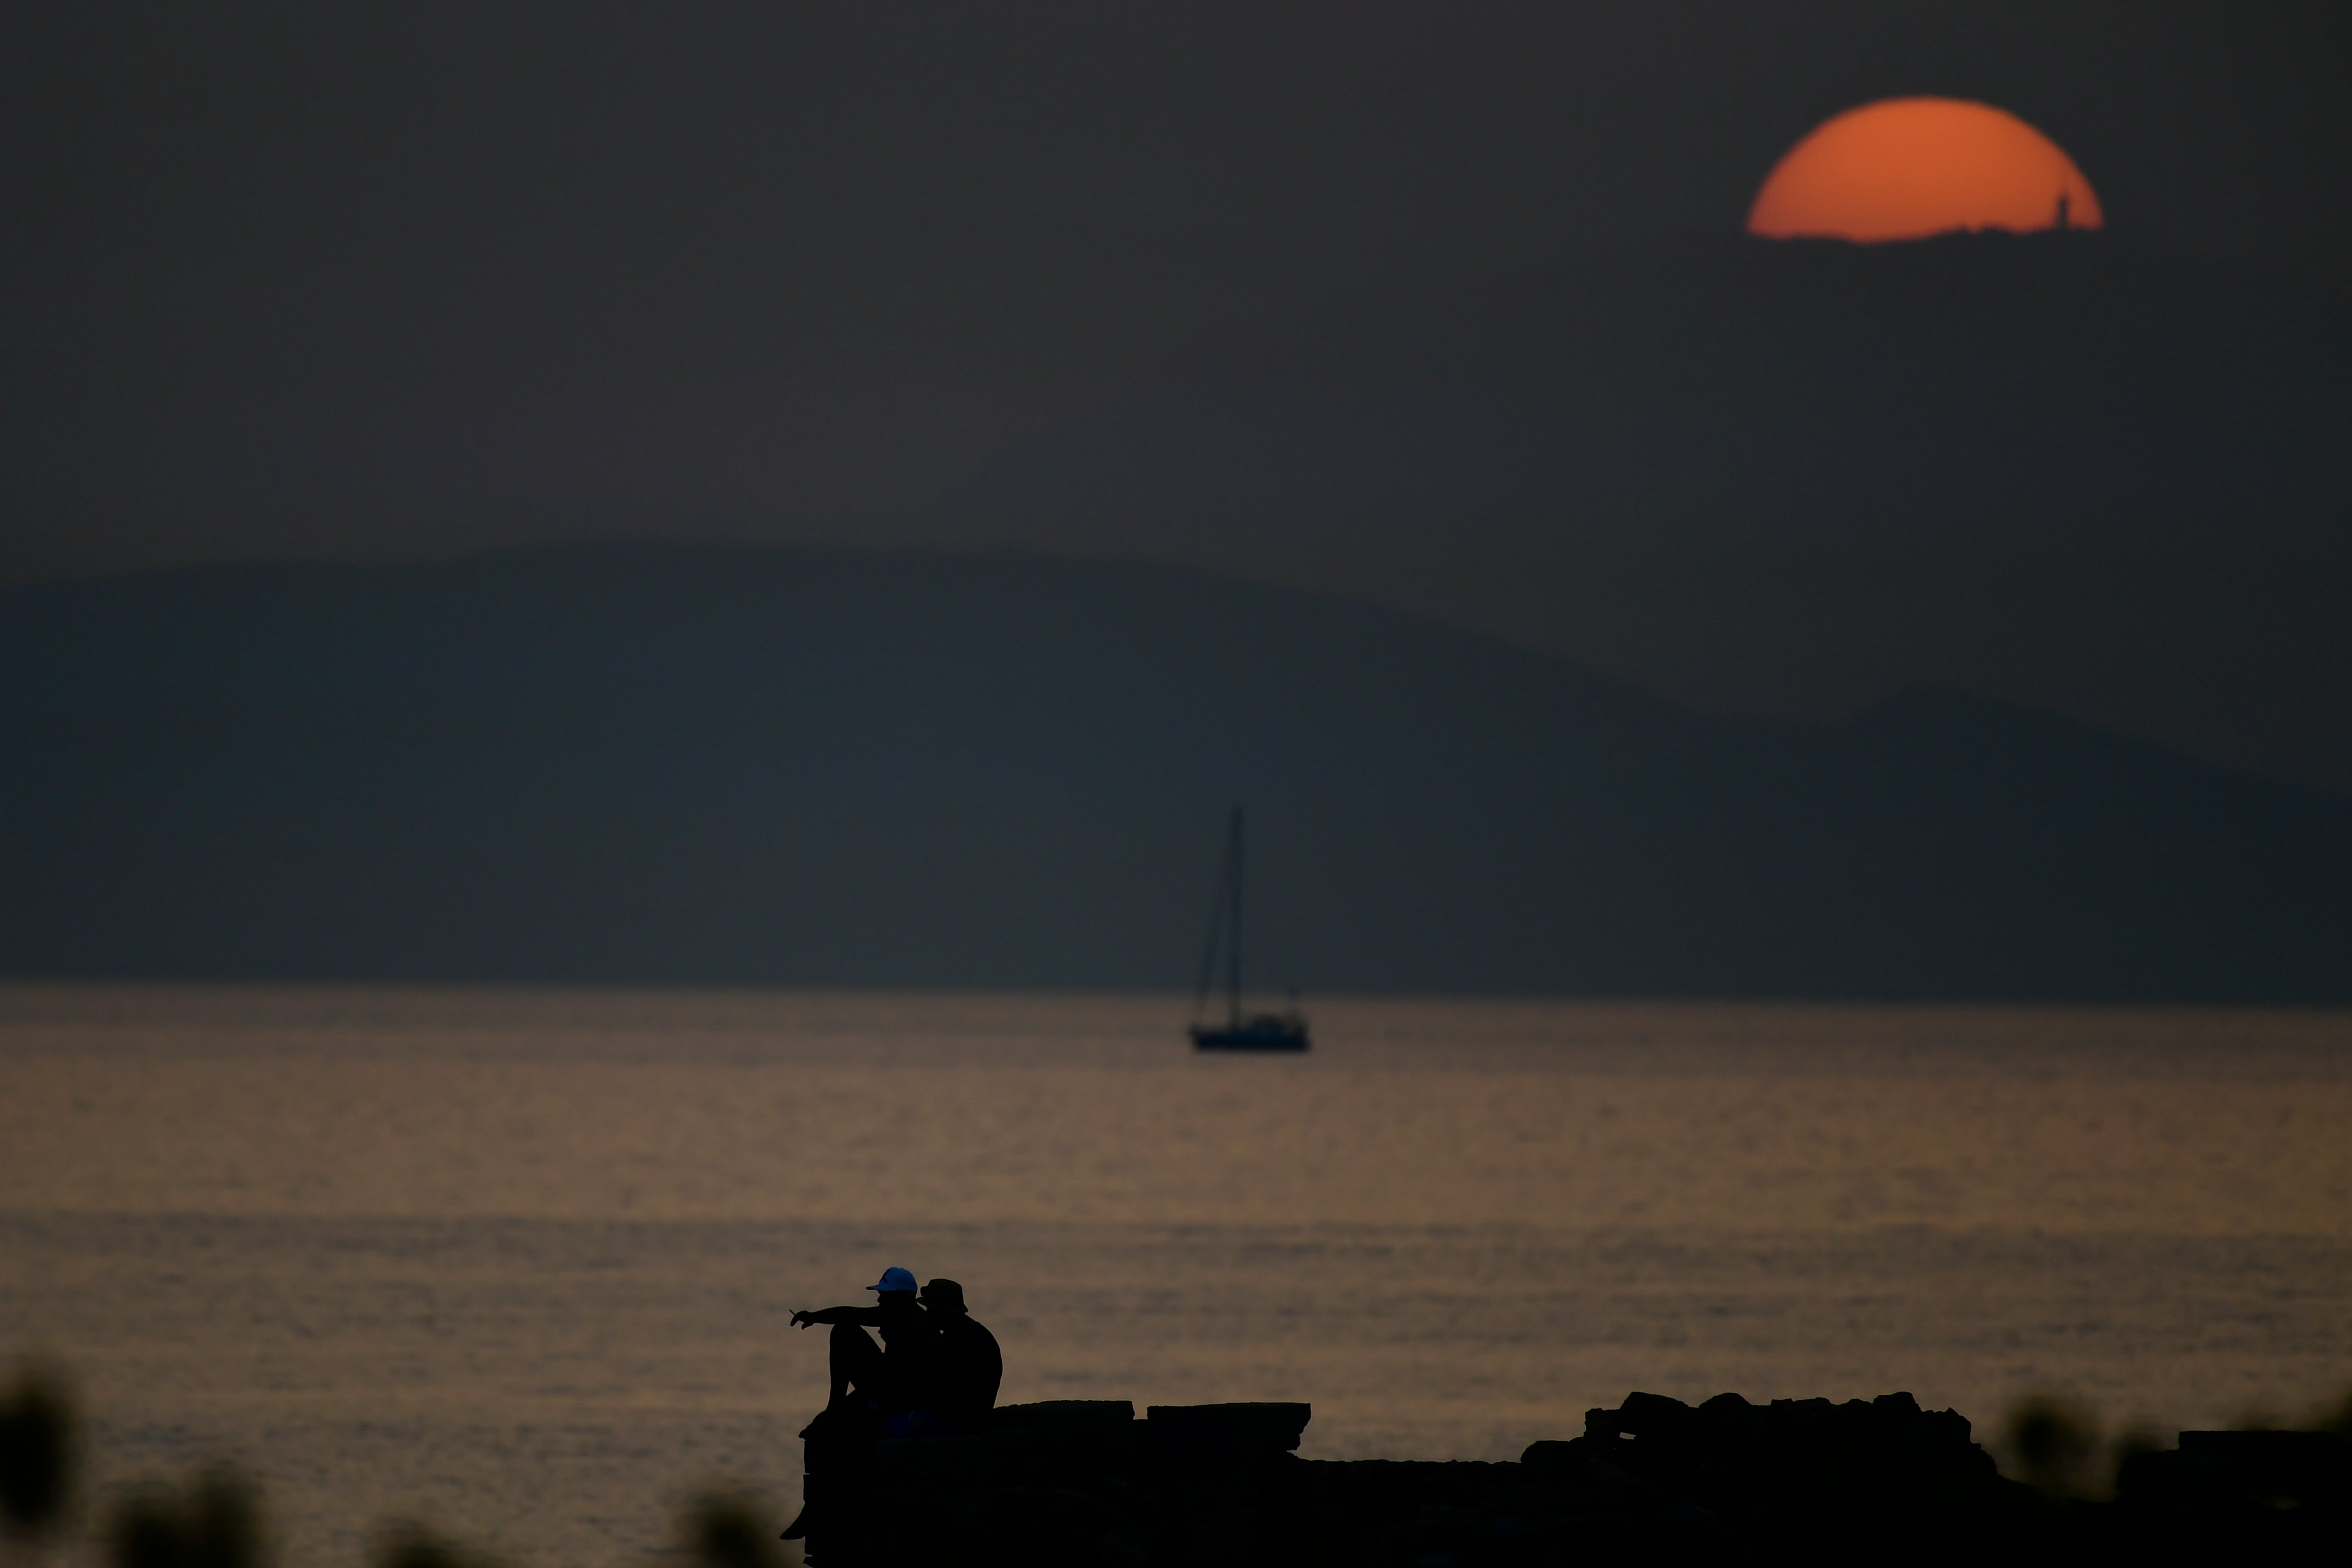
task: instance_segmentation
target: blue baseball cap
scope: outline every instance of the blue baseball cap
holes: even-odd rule
[[[917,1282],[909,1270],[900,1267],[891,1267],[885,1270],[878,1283],[866,1289],[880,1292],[917,1292]]]

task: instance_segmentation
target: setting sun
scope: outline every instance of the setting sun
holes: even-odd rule
[[[1834,237],[1861,242],[1914,239],[1953,231],[1993,229],[2023,232],[2062,227],[2099,228],[2104,217],[2095,193],[2069,156],[2042,133],[2005,110],[1980,102],[1923,97],[1883,100],[1843,111],[1815,129],[1783,156],[1762,184],[1748,218],[1748,232],[1771,238]]]

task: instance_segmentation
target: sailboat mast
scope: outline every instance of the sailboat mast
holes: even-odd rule
[[[1229,1026],[1238,1030],[1241,1019],[1244,821],[1242,808],[1236,805],[1231,816],[1229,834],[1230,941],[1229,949]]]
[[[1224,866],[1213,902],[1209,942],[1202,954],[1189,1034],[1197,1050],[1304,1052],[1309,1048],[1307,1023],[1296,1005],[1296,991],[1289,1012],[1279,1016],[1269,1012],[1245,1023],[1244,1009],[1243,908],[1244,901],[1244,815],[1243,805],[1235,804],[1229,813]],[[1217,970],[1218,941],[1223,939],[1228,1016],[1223,1029],[1211,1026],[1202,1018]]]

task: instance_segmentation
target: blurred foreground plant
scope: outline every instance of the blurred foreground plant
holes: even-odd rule
[[[477,1555],[421,1527],[404,1524],[391,1531],[381,1552],[375,1559],[376,1568],[494,1568],[495,1559]]]
[[[67,1511],[73,1483],[76,1457],[76,1430],[70,1395],[63,1378],[34,1366],[26,1366],[0,1402],[0,1521],[16,1535],[37,1538],[56,1528]]]
[[[265,1557],[261,1507],[257,1490],[233,1469],[219,1466],[207,1470],[184,1500],[151,1491],[133,1497],[121,1505],[115,1517],[111,1542],[111,1561],[116,1568],[257,1568]]]
[[[741,1494],[707,1491],[693,1501],[684,1517],[684,1545],[690,1560],[701,1568],[782,1568],[790,1562],[777,1535],[774,1510]]]
[[[2315,1413],[2307,1427],[2311,1430],[2330,1432],[2352,1441],[2352,1388],[2347,1388],[2333,1404]]]
[[[2098,1417],[2084,1406],[2057,1395],[2041,1394],[2027,1397],[2012,1407],[2004,1428],[2003,1446],[2019,1468],[2018,1478],[2053,1500],[2084,1499],[2095,1495],[2095,1460],[2101,1447]]]

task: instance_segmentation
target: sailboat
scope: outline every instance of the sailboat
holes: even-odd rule
[[[1241,807],[1234,807],[1229,822],[1225,864],[1214,905],[1194,1004],[1194,1021],[1188,1031],[1196,1049],[1303,1052],[1310,1047],[1307,1021],[1293,1005],[1286,1013],[1242,1016],[1242,941],[1244,818]],[[1199,1021],[1214,976],[1222,938],[1226,961],[1227,1017],[1223,1026]]]

